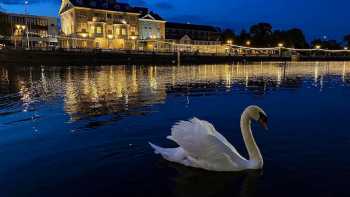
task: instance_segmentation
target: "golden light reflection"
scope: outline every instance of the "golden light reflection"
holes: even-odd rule
[[[128,113],[134,109],[164,102],[170,92],[190,95],[192,91],[211,91],[220,86],[229,90],[233,87],[242,88],[242,91],[256,91],[265,92],[269,87],[276,88],[280,87],[297,88],[303,85],[302,81],[306,78],[322,90],[326,86],[325,75],[339,76],[339,82],[348,83],[350,77],[349,62],[339,63],[306,63],[298,62],[282,64],[277,63],[222,65],[171,66],[126,66],[72,67],[55,70],[45,67],[35,70],[30,69],[19,73],[13,74],[6,69],[0,69],[0,84],[12,84],[5,81],[12,81],[19,94],[20,100],[23,105],[23,111],[28,110],[31,104],[39,100],[60,96],[64,97],[64,109],[71,119],[70,121],[76,121],[86,117],[113,114]]]

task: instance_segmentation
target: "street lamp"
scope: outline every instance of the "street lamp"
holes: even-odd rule
[[[282,49],[284,46],[284,44],[282,43],[278,43],[278,48],[279,56],[282,56]]]
[[[24,25],[18,24],[14,26],[16,27],[16,29],[15,33],[14,37],[15,35],[14,41],[15,39],[15,49],[17,45],[17,36],[23,36],[23,33],[26,28],[26,26]]]
[[[27,28],[26,29],[27,45],[27,49],[30,49],[30,45],[29,34],[29,29]],[[29,0],[25,0],[24,2],[25,10],[25,15],[29,15],[28,14]],[[25,16],[25,22],[26,26],[28,26],[27,16]]]
[[[251,45],[251,41],[247,40],[249,41],[246,41],[246,45],[249,46]]]
[[[84,38],[85,38],[89,35],[87,33],[83,33],[80,35]]]

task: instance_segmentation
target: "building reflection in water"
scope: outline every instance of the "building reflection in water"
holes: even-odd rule
[[[136,114],[143,115],[148,107],[165,101],[168,95],[176,94],[185,96],[223,93],[234,91],[244,92],[254,95],[264,95],[267,91],[284,88],[295,89],[303,86],[306,82],[310,82],[310,86],[314,86],[322,90],[326,85],[331,86],[327,81],[327,76],[339,76],[339,83],[348,84],[350,78],[349,63],[296,63],[274,63],[222,65],[171,66],[102,66],[96,67],[92,66],[80,67],[51,67],[47,66],[37,67],[12,67],[0,66],[0,112],[7,109],[6,107],[13,105],[22,105],[21,111],[32,110],[42,102],[50,102],[63,100],[64,110],[69,116],[72,122],[91,117],[110,115],[114,121],[124,115]]]

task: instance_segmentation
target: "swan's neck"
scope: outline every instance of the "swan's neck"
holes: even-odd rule
[[[241,123],[241,129],[243,137],[249,156],[249,162],[250,160],[253,164],[258,166],[253,166],[257,168],[262,167],[263,163],[263,159],[260,151],[256,143],[252,133],[251,126],[251,118],[248,111],[245,111],[242,115],[240,125]]]

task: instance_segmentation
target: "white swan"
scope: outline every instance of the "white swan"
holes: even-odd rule
[[[257,121],[267,130],[267,117],[265,112],[258,106],[250,106],[246,108],[241,117],[240,125],[244,141],[249,154],[249,161],[240,155],[234,147],[220,133],[216,131],[212,124],[208,122],[194,118],[189,121],[182,121],[176,124],[172,128],[172,135],[167,137],[169,139],[177,143],[180,147],[176,148],[163,148],[150,143],[156,154],[160,154],[165,159],[171,162],[179,163],[186,166],[203,169],[211,171],[227,172],[232,171],[238,171],[260,169],[263,167],[263,158],[252,134],[251,127],[251,120]]]

